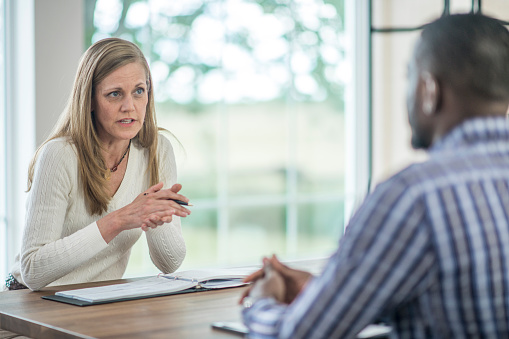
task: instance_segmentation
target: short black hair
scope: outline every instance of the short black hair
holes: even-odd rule
[[[459,94],[474,95],[492,100],[504,100],[509,99],[509,31],[496,19],[479,14],[457,14],[444,16],[425,26],[421,36],[421,41],[416,51],[416,58],[419,64],[427,69],[436,76],[439,81],[448,82]]]

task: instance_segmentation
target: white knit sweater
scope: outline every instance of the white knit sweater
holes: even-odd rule
[[[121,278],[125,271],[132,247],[144,232],[139,228],[121,232],[108,245],[100,234],[96,221],[105,215],[130,203],[141,193],[149,187],[149,175],[147,171],[148,151],[139,145],[138,140],[133,140],[129,154],[127,168],[121,185],[109,203],[108,210],[104,215],[90,215],[87,211],[84,197],[78,176],[78,163],[75,149],[66,139],[60,138],[46,144],[41,151],[36,164],[32,188],[29,192],[27,204],[27,214],[21,252],[17,257],[12,272],[15,278],[33,290],[37,290],[49,285],[59,285],[116,279]],[[174,217],[172,222],[146,232],[146,237],[152,262],[164,273],[173,272],[180,266],[185,256],[185,243],[181,231],[180,218]],[[164,136],[159,136],[158,150],[160,165],[160,179],[164,184],[165,189],[176,183],[176,169],[174,153],[170,143]]]

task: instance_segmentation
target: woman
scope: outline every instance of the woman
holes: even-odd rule
[[[171,143],[157,132],[151,76],[147,62],[139,48],[131,42],[109,37],[91,46],[82,57],[68,104],[51,136],[38,149],[29,168],[27,216],[21,251],[6,282],[8,289],[29,288],[35,291],[49,285],[60,285],[121,278],[127,266],[131,248],[145,230],[151,259],[163,273],[174,272],[185,258],[185,245],[182,235],[179,217],[185,217],[191,212],[173,200],[189,201],[179,193],[181,187],[176,181],[176,167]]]

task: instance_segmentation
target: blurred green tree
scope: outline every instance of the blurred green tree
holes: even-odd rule
[[[329,100],[342,112],[344,84],[350,72],[345,68],[344,0],[196,0],[174,1],[134,0],[85,0],[85,30],[87,47],[98,39],[110,36],[120,37],[134,42],[140,46],[150,61],[156,85],[156,100],[161,103],[184,105],[191,110],[200,110],[200,106],[216,102],[243,103],[279,100],[289,100],[318,102]]]

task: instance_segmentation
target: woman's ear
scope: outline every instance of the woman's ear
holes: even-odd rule
[[[431,73],[427,72],[423,72],[421,75],[422,83],[423,81],[422,88],[422,111],[425,115],[429,115],[434,114],[437,110],[439,99],[439,85],[437,80]]]

